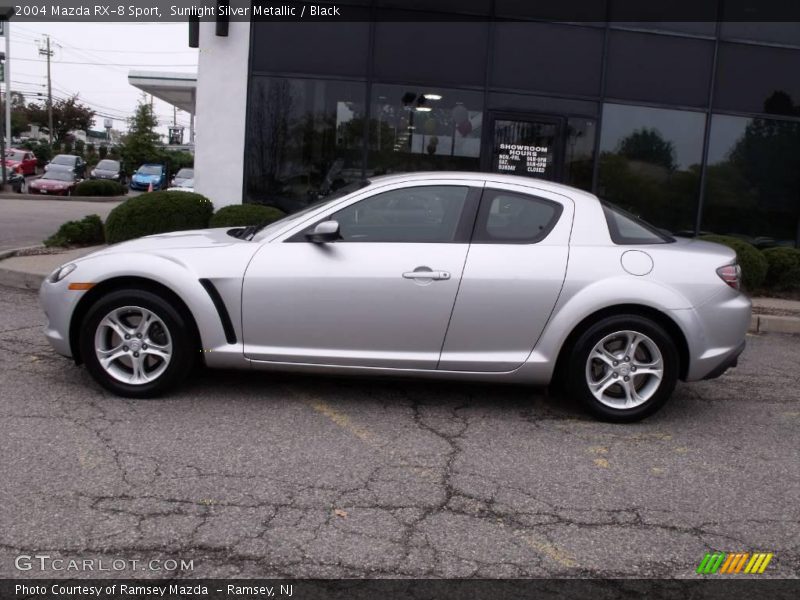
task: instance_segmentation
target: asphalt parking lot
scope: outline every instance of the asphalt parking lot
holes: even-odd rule
[[[427,382],[318,378],[247,373],[202,373],[172,397],[153,401],[122,400],[100,390],[83,369],[52,353],[41,333],[43,319],[33,293],[0,287],[0,537],[0,577],[68,575],[34,570],[22,573],[13,566],[17,555],[40,553],[71,559],[193,559],[193,570],[177,576],[305,577],[398,576],[431,577],[545,577],[550,576],[691,577],[707,550],[774,552],[765,576],[798,578],[800,569],[800,337],[774,335],[752,336],[738,368],[718,380],[679,386],[667,408],[642,424],[613,426],[588,419],[573,405],[528,388]],[[139,568],[108,575],[137,577],[165,575]],[[72,572],[69,577],[105,574]]]

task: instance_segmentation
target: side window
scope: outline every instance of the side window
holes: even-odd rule
[[[479,243],[535,243],[544,239],[554,227],[564,208],[559,203],[526,194],[487,189],[483,193],[478,221],[473,241]]]
[[[463,186],[421,186],[400,189],[374,195],[334,213],[331,218],[339,223],[342,242],[446,243],[458,241],[459,226],[470,188]]]

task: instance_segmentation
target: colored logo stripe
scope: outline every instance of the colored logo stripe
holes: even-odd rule
[[[723,552],[715,552],[713,553],[706,553],[696,571],[699,574],[713,574],[718,572],[722,574],[736,574],[740,573],[749,574],[758,574],[763,573],[773,557],[773,553],[756,553],[752,554],[744,552],[727,554]]]

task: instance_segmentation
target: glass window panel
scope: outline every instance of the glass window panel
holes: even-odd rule
[[[370,24],[366,22],[349,23],[345,24],[333,22],[272,22],[254,21],[253,29],[252,71],[319,74],[325,75],[365,77],[367,71],[369,32]],[[308,50],[311,44],[315,50]]]
[[[569,117],[567,123],[564,174],[564,183],[591,192],[595,140],[596,132],[596,120],[579,117]]]
[[[611,104],[605,104],[603,114],[600,148],[600,165],[598,195],[656,226],[675,233],[693,231],[697,199],[705,119],[704,113]]]
[[[455,241],[456,233],[469,188],[460,186],[421,186],[395,190],[375,195],[347,207],[336,213],[331,217],[339,223],[342,241],[349,242],[414,243],[450,243]]]
[[[707,106],[713,56],[714,43],[709,40],[693,39],[623,31],[611,31],[609,39],[607,73],[607,96],[615,98],[649,101],[665,104],[675,104],[693,106]]]
[[[795,122],[721,115],[713,115],[712,119],[706,179],[707,183],[701,227],[704,231],[742,237],[759,247],[796,244],[800,213],[800,123]]]
[[[489,109],[501,111],[526,111],[538,113],[573,114],[592,116],[599,114],[600,103],[564,98],[530,95],[522,93],[506,93],[492,92],[489,96]]]
[[[538,23],[497,23],[495,28],[491,83],[495,87],[523,89],[586,95],[598,95],[600,82],[602,51],[604,31],[592,28]],[[554,52],[554,48],[569,48],[568,52]]]
[[[373,67],[375,78],[393,81],[408,81],[441,85],[484,85],[488,32],[488,22],[424,22],[425,13],[407,13],[411,22],[379,22],[375,24],[375,46]]]
[[[252,80],[246,147],[246,201],[276,206],[288,212],[293,212],[362,176],[365,84],[349,82],[280,78],[256,77]]]
[[[721,23],[721,38],[728,40],[737,40],[760,41],[800,46],[800,22],[726,22]]]
[[[714,101],[715,107],[731,110],[787,115],[800,115],[800,79],[797,75],[800,71],[800,51],[788,49],[740,44],[722,43],[719,49],[719,62]]]
[[[532,196],[496,190],[485,190],[482,202],[482,208],[474,238],[475,242],[516,243],[535,243],[545,238],[555,225],[562,211],[562,207],[557,203]]]
[[[372,106],[369,141],[368,173],[374,175],[395,172],[405,172],[427,170],[479,170],[480,145],[483,120],[483,93],[426,86],[375,85],[372,89]]]

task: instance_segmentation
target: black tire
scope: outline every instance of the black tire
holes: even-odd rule
[[[679,355],[674,342],[666,331],[657,323],[647,318],[636,315],[618,315],[604,318],[591,326],[577,339],[571,351],[568,362],[566,388],[571,397],[579,401],[588,412],[601,420],[613,422],[633,422],[641,420],[659,410],[670,397],[677,382],[679,370]],[[656,386],[650,397],[642,403],[632,408],[616,408],[603,403],[592,393],[587,380],[587,362],[596,345],[607,336],[621,331],[630,331],[645,335],[654,343],[661,355],[663,366],[663,372],[660,382],[650,376],[632,380]],[[611,386],[608,392],[624,393],[623,388]],[[612,375],[614,368],[606,367]]]
[[[87,369],[91,375],[100,385],[119,396],[134,398],[153,398],[162,395],[175,387],[185,379],[191,370],[198,356],[198,344],[193,333],[193,329],[183,316],[169,303],[153,292],[142,290],[122,289],[105,295],[92,305],[83,320],[79,342],[81,354]],[[100,363],[95,350],[95,335],[101,322],[112,310],[127,306],[141,307],[154,313],[163,323],[172,342],[171,358],[165,370],[152,381],[136,385],[122,382],[112,376]]]

